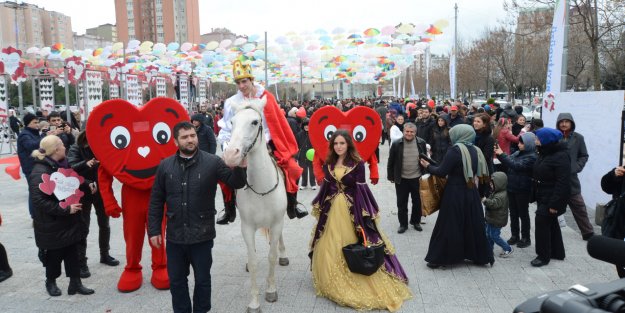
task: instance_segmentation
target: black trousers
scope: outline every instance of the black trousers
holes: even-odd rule
[[[307,182],[309,182],[311,187],[312,187],[316,186],[315,177],[313,170],[313,165],[311,161],[307,160],[300,162],[299,161],[299,165],[303,168],[302,176],[301,174],[301,180],[302,178],[301,184],[303,187],[307,187]]]
[[[395,184],[398,212],[398,218],[400,226],[408,226],[408,199],[411,198],[412,202],[412,209],[410,219],[410,224],[414,225],[420,223],[422,213],[421,208],[421,203],[419,191],[419,178],[407,179],[401,177],[401,183],[397,183]]]
[[[71,245],[57,249],[49,249],[44,251],[44,257],[46,272],[46,278],[52,280],[53,280],[61,276],[61,264],[63,261],[64,264],[66,276],[72,278],[79,278],[80,268],[78,258],[78,244],[73,244]]]
[[[0,242],[0,271],[4,271],[6,272],[11,270],[11,267],[9,266],[7,254],[5,249],[3,245]]]
[[[565,258],[565,251],[560,226],[556,215],[545,216],[537,214],[535,218],[535,237],[536,243],[535,245],[536,253],[539,259],[545,262],[549,262],[551,258],[562,260]]]
[[[91,212],[92,205],[95,209],[99,231],[99,243],[100,255],[108,255],[110,248],[110,228],[109,217],[106,215],[102,199],[99,193],[93,195],[85,196],[81,199],[82,207],[81,216],[86,228],[85,237],[78,243],[79,259],[81,265],[86,265],[88,259],[86,255],[87,243],[87,238],[89,231]]]
[[[520,193],[508,192],[509,205],[510,213],[510,221],[511,233],[512,237],[522,238],[526,239],[530,239],[530,230],[531,228],[529,212],[529,193]],[[519,230],[521,234],[521,237],[519,237]],[[519,225],[519,220],[520,222],[520,228]]]
[[[173,313],[202,313],[210,311],[211,307],[211,275],[213,239],[208,241],[192,244],[179,244],[167,242],[166,246],[167,260],[167,268],[170,281],[170,290],[172,297]],[[189,267],[193,267],[195,282],[193,297],[193,306],[189,297],[188,279],[187,278],[190,272]]]

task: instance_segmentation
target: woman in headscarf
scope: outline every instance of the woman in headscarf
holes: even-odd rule
[[[547,265],[552,258],[560,260],[565,259],[565,249],[563,243],[561,231],[557,217],[564,214],[570,194],[570,180],[571,164],[566,144],[559,141],[564,137],[560,131],[550,128],[540,128],[535,134],[537,138],[536,142],[538,153],[538,158],[534,165],[533,172],[533,177],[535,185],[535,195],[537,206],[535,221],[536,258],[530,264],[535,267]]]
[[[433,268],[460,263],[466,260],[470,260],[479,265],[494,264],[493,252],[487,240],[485,232],[485,219],[477,184],[486,183],[489,179],[488,165],[480,149],[474,146],[475,132],[471,126],[463,124],[452,127],[449,133],[452,144],[440,165],[435,167],[422,158],[421,163],[431,174],[448,178],[440,204],[439,214],[430,240],[428,252],[425,258],[428,267]]]
[[[448,149],[451,145],[449,135],[449,131],[447,121],[443,116],[439,116],[435,125],[432,130],[431,135],[428,141],[431,143],[431,149],[432,153],[431,158],[435,161],[440,163],[443,159]]]

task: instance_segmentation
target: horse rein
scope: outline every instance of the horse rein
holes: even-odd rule
[[[271,158],[273,165],[274,163],[274,168],[276,172],[276,182],[274,186],[270,190],[266,192],[260,193],[253,189],[253,188],[246,179],[246,190],[248,187],[251,191],[260,196],[264,196],[274,191],[277,187],[279,183],[279,176],[278,167],[274,159],[270,156],[270,160]],[[251,109],[259,113],[260,118],[258,130],[257,134],[254,139],[251,145],[248,146],[242,154],[244,159],[245,159],[250,150],[254,147],[259,137],[261,136],[263,128],[262,123],[262,115],[257,111],[251,107],[246,108],[247,109]]]

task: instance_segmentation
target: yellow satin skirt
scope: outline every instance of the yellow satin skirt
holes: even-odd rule
[[[352,273],[347,266],[341,248],[357,241],[346,197],[341,193],[332,200],[332,204],[323,234],[316,243],[312,260],[312,268],[313,282],[317,295],[325,297],[342,306],[347,306],[359,310],[387,309],[392,312],[399,310],[404,300],[412,298],[412,294],[406,283],[384,271],[384,265],[375,273],[370,276]],[[390,243],[384,236],[385,243]]]

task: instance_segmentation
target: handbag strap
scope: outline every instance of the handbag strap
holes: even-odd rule
[[[367,241],[366,235],[365,234],[363,226],[362,228],[361,226],[360,230],[362,234],[363,238],[363,244],[366,248],[368,246]]]

